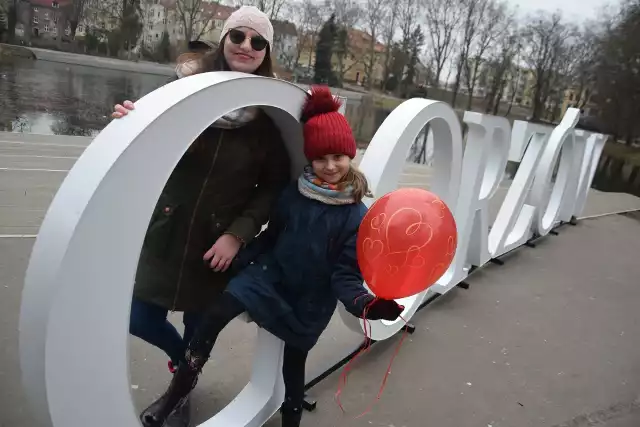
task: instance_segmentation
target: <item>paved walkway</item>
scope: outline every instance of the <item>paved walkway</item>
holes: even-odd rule
[[[318,412],[306,415],[303,426],[329,427],[342,426],[423,427],[429,425],[460,427],[527,427],[531,426],[570,427],[636,427],[640,425],[640,297],[638,251],[640,222],[632,216],[618,215],[583,221],[576,227],[564,227],[557,237],[549,236],[534,249],[522,248],[509,257],[505,266],[489,266],[471,277],[469,291],[454,290],[414,317],[417,331],[406,340],[397,358],[383,396],[372,412],[358,420],[353,419],[374,397],[398,339],[378,344],[358,362],[342,397],[349,414],[343,416],[333,401],[339,373],[334,374],[310,391],[319,402]],[[34,425],[21,390],[18,367],[17,330],[22,281],[34,239],[20,234],[35,234],[51,198],[70,167],[89,140],[0,134],[0,339],[0,427],[30,427]],[[194,396],[194,416],[199,423],[228,403],[248,380],[256,326],[235,321],[223,333]],[[140,408],[161,392],[169,378],[164,354],[132,337],[131,343],[132,395]],[[347,330],[336,317],[309,358],[308,375],[312,377],[354,348],[362,337]],[[609,210],[640,208],[640,200],[629,196],[591,192],[586,214],[597,214]],[[267,426],[278,427],[277,417]],[[180,316],[171,317],[179,325]]]

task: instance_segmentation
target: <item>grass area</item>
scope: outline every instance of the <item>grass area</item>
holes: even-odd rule
[[[22,58],[35,59],[35,56],[32,51],[27,48],[20,46],[6,44],[0,43],[0,57],[15,57]]]
[[[625,160],[625,162],[634,166],[640,166],[640,148],[636,147],[631,147],[620,143],[614,142],[607,142],[605,146],[603,151],[604,155],[620,160]]]
[[[393,110],[403,102],[406,100],[389,96],[385,96],[377,94],[373,94],[373,100],[374,104],[377,108],[381,108],[387,110]]]

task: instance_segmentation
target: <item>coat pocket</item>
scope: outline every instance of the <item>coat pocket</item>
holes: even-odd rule
[[[209,231],[212,237],[216,239],[226,232],[226,231],[240,213],[240,207],[236,204],[224,204],[226,205],[217,206],[211,209],[211,213],[209,216]]]
[[[145,248],[154,255],[160,258],[168,258],[170,248],[175,239],[176,223],[179,214],[181,210],[181,205],[173,203],[160,203],[156,211],[153,216],[145,238]]]

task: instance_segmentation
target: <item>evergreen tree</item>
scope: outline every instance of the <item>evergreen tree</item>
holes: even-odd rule
[[[333,86],[342,87],[346,61],[349,51],[349,36],[348,29],[341,25],[336,32],[336,36],[334,45],[334,49],[338,64],[338,74],[334,73],[334,83],[329,83]]]
[[[420,50],[424,43],[424,35],[419,24],[412,34],[410,39],[408,57],[409,55],[405,78],[403,82],[403,97],[406,97],[409,89],[413,86],[416,72],[416,67],[418,63]]]
[[[171,47],[170,42],[170,38],[169,33],[165,30],[162,35],[162,37],[156,48],[157,58],[158,62],[169,62],[171,58],[170,47]]]
[[[320,31],[316,48],[316,54],[314,70],[314,82],[321,84],[330,84],[335,80],[332,69],[332,63],[333,47],[336,34],[335,15],[333,14],[325,23]]]
[[[402,50],[401,46],[398,42],[394,42],[391,48],[391,56],[389,70],[389,75],[383,89],[389,92],[395,92],[398,88],[403,77],[405,63],[407,62],[406,55]]]
[[[612,133],[614,141],[623,140],[629,145],[633,144],[640,135],[640,67],[640,2],[636,1],[624,5],[613,25],[606,30],[597,46],[596,61],[594,77],[595,85],[595,95],[593,99],[598,102],[598,114],[604,127],[600,132]]]

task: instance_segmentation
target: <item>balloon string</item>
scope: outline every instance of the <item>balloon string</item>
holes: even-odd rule
[[[346,387],[348,375],[352,368],[352,366],[357,358],[370,350],[372,341],[370,331],[371,326],[368,321],[367,316],[370,307],[378,299],[377,297],[366,305],[363,314],[363,326],[365,339],[363,348],[346,364],[340,377],[338,388],[335,394],[336,402],[344,414],[346,412],[340,399],[343,388]],[[375,398],[363,413],[355,417],[356,420],[369,413],[375,404],[379,401],[381,397],[390,373],[391,373],[391,368],[395,358],[398,354],[403,343],[408,333],[408,328],[405,328],[401,338],[391,358],[377,394]],[[401,315],[399,318],[407,324],[407,322]]]

